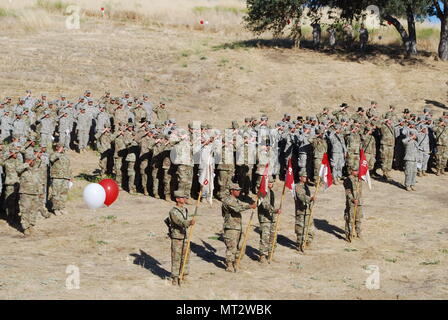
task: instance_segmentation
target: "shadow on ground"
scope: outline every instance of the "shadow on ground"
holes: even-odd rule
[[[136,259],[133,262],[134,264],[139,265],[148,270],[155,275],[163,279],[170,277],[171,273],[165,269],[161,267],[161,263],[157,260],[142,250],[140,248],[140,254],[137,253],[129,254]]]

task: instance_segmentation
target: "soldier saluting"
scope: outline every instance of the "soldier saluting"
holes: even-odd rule
[[[169,217],[165,221],[169,226],[169,233],[171,240],[171,269],[172,285],[180,285],[180,281],[179,276],[181,272],[182,260],[185,255],[187,247],[186,242],[189,227],[195,224],[194,216],[190,216],[185,205],[188,196],[178,189],[174,194],[176,205],[169,211]],[[185,263],[185,270],[182,280],[186,281],[186,277],[189,273],[189,258]]]

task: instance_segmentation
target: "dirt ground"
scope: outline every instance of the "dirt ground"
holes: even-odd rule
[[[68,215],[39,221],[35,237],[24,239],[19,232],[0,220],[0,298],[5,299],[446,299],[448,295],[448,218],[447,177],[430,176],[418,179],[416,192],[406,192],[397,185],[374,181],[372,190],[364,189],[365,201],[363,226],[365,239],[349,244],[342,240],[344,226],[343,215],[345,198],[342,186],[334,186],[320,195],[315,210],[316,237],[311,249],[301,256],[294,248],[294,208],[291,195],[286,195],[275,262],[264,267],[255,261],[259,238],[258,232],[251,230],[247,250],[240,273],[231,274],[224,271],[225,246],[219,236],[223,222],[219,201],[201,206],[192,246],[190,281],[181,288],[173,288],[166,279],[170,270],[170,244],[163,221],[173,203],[142,196],[132,196],[122,192],[116,203],[109,208],[91,211],[83,204],[82,189],[88,182],[77,178],[70,194]],[[236,36],[175,28],[144,27],[123,23],[86,20],[80,30],[54,30],[38,33],[16,34],[12,32],[2,34],[0,50],[0,95],[17,97],[30,88],[35,95],[45,91],[52,97],[64,92],[71,100],[90,88],[97,98],[108,88],[117,96],[127,89],[133,94],[150,93],[155,101],[166,99],[170,113],[182,126],[191,120],[202,120],[223,129],[233,120],[241,120],[245,116],[267,114],[275,122],[285,112],[304,115],[317,112],[324,106],[335,108],[344,101],[355,107],[367,105],[371,99],[378,100],[383,111],[390,104],[395,104],[399,110],[406,107],[419,111],[428,99],[433,101],[433,110],[438,115],[445,109],[447,65],[425,57],[418,61],[403,61],[379,55],[366,60],[352,61],[344,56],[274,47],[239,46],[225,50],[222,45],[250,39],[249,35]],[[81,155],[70,153],[74,174],[92,174],[97,167],[97,155],[94,151]],[[70,264],[79,267],[80,288],[70,290],[66,288],[67,268]],[[367,270],[371,265],[379,267],[380,288],[369,290],[364,283],[369,276]],[[404,180],[403,172],[394,172],[393,177],[399,184]],[[282,186],[278,184],[275,191],[279,200]],[[250,212],[243,218],[246,226]]]

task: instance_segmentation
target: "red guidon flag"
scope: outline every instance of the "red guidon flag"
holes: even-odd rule
[[[295,194],[295,187],[293,170],[292,165],[292,161],[290,157],[288,161],[288,166],[286,175],[285,180],[285,187],[291,190],[291,191],[294,197]]]
[[[332,173],[331,172],[330,165],[327,153],[324,153],[319,173],[319,177],[322,178],[323,183],[324,181],[324,186],[325,190],[329,188],[333,183]]]
[[[371,181],[369,171],[368,163],[363,149],[361,149],[360,152],[360,158],[358,178],[360,180],[364,180],[368,185],[370,190],[371,188]]]
[[[266,166],[261,180],[260,187],[259,191],[260,193],[263,197],[266,196],[266,195],[268,191],[268,180],[269,166],[269,162]]]

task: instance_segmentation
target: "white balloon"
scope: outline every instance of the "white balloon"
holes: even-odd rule
[[[103,207],[106,197],[106,193],[104,189],[100,184],[96,183],[91,183],[84,188],[83,195],[84,201],[89,208],[92,209],[97,209]]]

